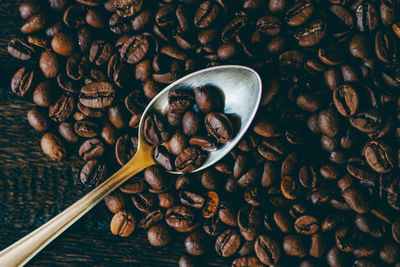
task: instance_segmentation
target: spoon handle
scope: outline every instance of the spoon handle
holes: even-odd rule
[[[40,227],[0,252],[0,262],[2,267],[15,266],[23,266],[46,246],[75,222],[90,210],[107,195],[134,175],[150,165],[154,164],[151,155],[147,149],[140,149],[130,161],[114,174],[101,184],[55,217]]]

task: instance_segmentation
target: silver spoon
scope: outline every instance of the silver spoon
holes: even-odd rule
[[[206,161],[195,172],[202,170],[215,163],[228,153],[239,141],[250,125],[256,113],[260,101],[262,89],[261,80],[258,74],[253,70],[247,67],[235,65],[226,65],[201,70],[188,75],[176,81],[165,88],[149,103],[142,116],[139,127],[137,152],[132,159],[119,170],[105,181],[48,222],[13,244],[0,252],[0,260],[1,266],[23,266],[46,246],[75,222],[95,206],[98,202],[133,176],[147,167],[155,164],[152,158],[152,147],[143,140],[143,130],[144,120],[149,112],[156,111],[165,115],[168,110],[168,92],[180,88],[192,88],[206,84],[213,85],[221,89],[225,97],[225,105],[224,114],[234,114],[238,119],[239,128],[234,138],[217,150],[210,153]]]

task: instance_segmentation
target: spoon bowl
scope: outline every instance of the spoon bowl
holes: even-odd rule
[[[245,66],[233,65],[225,65],[205,69],[192,73],[174,82],[161,91],[148,105],[143,114],[139,125],[138,150],[140,150],[143,143],[148,146],[143,137],[144,120],[150,113],[157,112],[165,116],[169,110],[168,95],[170,91],[178,90],[192,90],[196,87],[208,85],[214,86],[221,90],[224,97],[224,113],[236,120],[233,121],[235,133],[232,139],[214,151],[210,152],[205,162],[193,172],[201,171],[215,163],[228,153],[240,140],[250,125],[257,111],[261,97],[262,89],[262,84],[259,75],[253,70]],[[181,172],[175,171],[170,171],[170,173],[181,174]]]
[[[215,151],[211,152],[205,163],[194,171],[199,171],[206,168],[219,160],[229,152],[237,143],[245,133],[256,113],[261,97],[261,80],[258,74],[253,70],[244,66],[226,65],[201,70],[188,75],[169,85],[151,101],[143,113],[139,126],[138,147],[137,152],[132,159],[113,175],[62,212],[43,225],[0,252],[0,261],[3,266],[23,266],[46,246],[91,209],[106,196],[143,169],[155,164],[152,155],[152,148],[143,138],[144,119],[152,112],[158,112],[164,115],[168,112],[168,94],[171,90],[182,89],[193,89],[198,86],[211,85],[218,87],[223,92],[225,99],[225,106],[224,113],[235,116],[235,137]],[[177,174],[180,172],[172,172]]]

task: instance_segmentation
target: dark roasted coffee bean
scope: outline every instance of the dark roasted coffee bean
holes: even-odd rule
[[[156,114],[151,114],[145,119],[144,124],[144,136],[146,140],[149,144],[156,145],[160,144],[169,140],[170,136],[164,121],[162,119],[160,115]]]
[[[289,235],[284,237],[283,244],[283,249],[286,254],[290,256],[293,256],[302,258],[306,256],[307,254],[307,248],[306,243],[303,237],[299,235]]]
[[[66,72],[69,78],[73,79],[74,80],[82,80],[87,71],[89,66],[89,62],[87,58],[88,57],[83,56],[80,54],[74,54],[68,58],[66,65]]]
[[[211,112],[206,115],[205,120],[205,124],[207,132],[211,135],[220,143],[226,143],[232,138],[233,134],[233,129],[232,124],[228,117],[224,114],[223,113]]]
[[[380,173],[385,173],[390,171],[395,165],[395,159],[391,148],[389,145],[382,141],[371,140],[366,143],[363,149],[363,153],[366,160],[368,164],[375,172]]]
[[[394,63],[397,61],[398,51],[398,47],[396,42],[393,37],[389,32],[383,31],[378,31],[375,36],[375,52],[378,59],[383,62],[389,64]]]
[[[9,43],[7,48],[10,55],[21,60],[30,60],[35,53],[35,47],[26,42],[22,39],[18,38],[13,38],[15,39],[11,39]]]
[[[70,56],[73,52],[75,48],[76,44],[76,41],[72,35],[63,32],[59,32],[52,38],[51,42],[51,46],[54,52],[55,52],[63,56]]]
[[[80,93],[79,98],[80,103],[88,107],[93,108],[103,108],[109,106],[113,101],[115,97],[115,91],[111,83],[102,81],[100,82],[94,82],[87,85],[83,86]]]
[[[248,266],[259,267],[263,266],[263,265],[256,257],[252,256],[248,256],[244,257],[237,258],[233,261],[232,266],[235,267],[244,267]]]
[[[135,69],[135,78],[138,80],[145,81],[148,79],[149,79],[152,69],[151,68],[151,63],[149,59],[146,59],[136,64]]]
[[[103,40],[95,40],[91,45],[89,53],[89,57],[90,61],[98,66],[105,65],[103,64],[107,63],[111,56],[113,51],[113,47],[112,47],[111,43],[108,43]]]
[[[278,35],[281,31],[281,22],[279,18],[274,16],[262,16],[264,17],[260,17],[257,21],[256,26],[257,31],[258,31],[269,36],[274,36]]]
[[[77,143],[79,139],[78,135],[75,132],[73,124],[70,122],[63,122],[58,125],[58,131],[61,136],[68,142],[73,143]]]
[[[35,81],[36,75],[35,71],[29,69],[25,67],[22,67],[16,72],[12,78],[11,83],[11,91],[19,96],[23,97],[29,94],[30,94],[33,89]]]
[[[368,212],[370,209],[371,205],[370,200],[365,193],[365,192],[358,188],[354,187],[349,187],[342,192],[343,197],[347,203],[352,209],[358,213],[362,214]]]
[[[182,255],[179,260],[179,267],[194,267],[198,265],[195,262],[195,261],[194,257],[192,257],[188,255]]]
[[[195,112],[191,111],[187,111],[183,116],[182,121],[182,129],[184,134],[189,136],[193,136],[194,135],[198,132],[200,125],[200,120],[199,115]]]
[[[50,126],[50,123],[47,117],[47,116],[44,115],[43,112],[38,109],[38,108],[35,107],[33,108],[27,112],[27,118],[29,123],[35,130],[39,131],[43,131],[47,130]]]
[[[224,257],[229,257],[235,253],[239,247],[241,242],[239,234],[238,234],[233,230],[229,229],[224,232],[220,234],[216,240],[215,247],[216,252],[221,256]]]
[[[75,132],[80,136],[82,137],[86,137],[90,138],[94,137],[98,135],[100,130],[99,124],[96,123],[96,122],[88,120],[83,120],[75,122],[74,127]]]
[[[45,51],[41,54],[39,62],[39,66],[42,71],[43,75],[47,78],[55,78],[57,75],[59,68],[58,60],[56,54],[49,51]]]
[[[21,18],[26,19],[28,19],[34,15],[38,14],[40,12],[41,8],[40,2],[35,0],[28,0],[23,2],[22,2],[19,7],[19,11]]]
[[[108,118],[109,120],[113,125],[116,129],[121,129],[126,126],[126,116],[125,111],[122,107],[121,105],[110,105],[108,109]]]
[[[194,93],[195,101],[200,110],[206,113],[213,111],[219,111],[223,109],[223,101],[222,96],[218,90],[218,88],[211,86],[203,86],[201,87],[197,87],[194,89]]]
[[[41,141],[41,146],[42,150],[50,159],[60,161],[64,159],[66,155],[66,150],[61,139],[56,135],[52,133],[47,133],[42,136]]]
[[[356,248],[357,244],[358,237],[357,236],[357,232],[354,227],[355,226],[344,226],[342,227],[336,231],[335,235],[335,239],[336,245],[338,249],[344,252],[351,252]]]
[[[311,235],[318,231],[319,227],[319,225],[318,220],[314,217],[309,215],[305,215],[300,217],[295,221],[295,225],[294,227],[297,233],[302,234]]]
[[[169,192],[164,192],[166,193],[160,193],[158,194],[159,206],[162,208],[166,208],[166,209],[170,208],[174,205],[175,201],[175,196],[173,193]]]
[[[221,36],[222,40],[226,42],[230,40],[235,39],[239,36],[238,34],[248,25],[249,21],[248,22],[249,19],[247,15],[243,14],[238,16],[225,25],[221,33]]]
[[[290,26],[299,26],[305,23],[312,15],[314,11],[314,6],[313,2],[309,1],[300,1],[288,9],[285,15],[285,19],[286,23]]]
[[[103,181],[106,177],[107,173],[107,169],[105,164],[98,161],[98,160],[94,159],[89,161],[82,167],[82,169],[80,175],[80,179],[82,183],[90,187],[95,187],[102,183]]]
[[[320,111],[318,117],[318,124],[321,131],[321,132],[330,137],[337,135],[340,129],[340,120],[338,115],[332,108],[331,108]]]
[[[172,239],[171,235],[170,230],[166,225],[162,224],[156,224],[149,228],[148,232],[147,233],[147,237],[149,242],[152,246],[159,247],[167,245],[171,240]]]
[[[323,234],[319,232],[317,232],[311,236],[311,242],[309,252],[310,256],[317,258],[321,258],[325,253],[326,247],[326,239],[325,239]]]
[[[180,131],[177,131],[171,138],[169,141],[168,146],[171,153],[176,156],[180,154],[184,149],[187,145],[187,139],[184,134]]]
[[[86,140],[81,146],[79,150],[79,155],[86,161],[88,161],[92,159],[97,158],[102,156],[104,152],[104,145],[99,139],[95,138],[91,138],[91,139]]]
[[[49,107],[49,118],[57,122],[61,122],[67,120],[72,114],[74,110],[74,105],[75,103],[74,98],[71,94],[65,93],[63,93],[55,103]]]
[[[273,219],[276,225],[282,233],[286,233],[285,234],[290,232],[293,231],[293,220],[287,212],[280,210],[276,210],[273,214]]]
[[[188,253],[195,256],[199,256],[205,254],[209,249],[209,243],[207,239],[207,237],[204,233],[197,231],[196,232],[190,233],[186,238],[184,243],[187,254]]]
[[[300,189],[297,183],[294,178],[295,177],[289,176],[286,176],[282,177],[280,189],[281,188],[282,195],[288,199],[292,200],[297,198],[300,192]]]
[[[155,195],[147,191],[142,191],[142,192],[132,195],[131,199],[134,206],[140,211],[147,214],[155,210],[156,206],[156,200]]]
[[[171,184],[170,178],[169,177],[161,167],[162,166],[154,165],[145,169],[144,174],[145,181],[148,183],[151,188],[151,192],[155,193],[159,193],[163,192],[168,189],[168,188]]]
[[[118,0],[114,1],[114,6],[116,13],[120,16],[125,17],[129,17],[133,16],[142,9],[143,3],[143,1],[141,0],[136,1],[132,0]]]
[[[316,20],[296,33],[294,37],[298,40],[298,43],[300,47],[308,47],[313,46],[321,42],[321,40],[325,37],[326,33],[326,24],[324,21],[320,20]]]
[[[97,9],[88,9],[85,19],[87,24],[93,27],[94,28],[101,29],[99,28],[104,28],[106,24],[106,19],[105,15],[101,10]]]
[[[194,212],[192,208],[184,206],[175,206],[171,208],[170,208],[166,211],[165,218],[167,224],[171,227],[180,232],[190,232],[194,230],[199,224],[199,221],[198,221]]]
[[[133,215],[129,212],[124,210],[121,210],[117,213],[115,213],[112,219],[110,224],[110,228],[111,232],[115,235],[118,235],[122,237],[126,237],[130,235],[134,230],[136,226],[136,221]]]
[[[124,183],[123,185],[119,187],[120,191],[126,194],[134,194],[141,193],[143,190],[145,186],[143,179],[143,178],[135,176],[134,175],[129,181]]]
[[[121,192],[117,191],[114,192],[104,198],[107,208],[113,213],[117,213],[125,207],[125,203],[124,196]]]
[[[336,107],[336,108],[340,114],[346,117],[348,117],[352,116],[356,113],[359,106],[359,97],[357,93],[357,90],[352,86],[348,84],[343,84],[335,89],[333,92],[333,100]]]
[[[174,112],[181,113],[185,111],[193,104],[194,100],[194,96],[192,91],[186,90],[175,90],[169,92],[168,97],[169,104],[171,108]]]
[[[153,153],[153,157],[156,163],[157,163],[163,167],[167,170],[170,171],[174,170],[174,161],[173,156],[165,147],[161,145],[158,145],[154,148]]]
[[[123,60],[130,64],[134,64],[139,62],[140,61],[145,57],[149,50],[150,43],[146,36],[142,35],[134,35],[127,40],[122,47],[120,51],[120,55],[122,59]]]
[[[366,161],[361,158],[357,157],[351,157],[348,159],[347,166],[347,171],[353,176],[363,181],[372,181],[378,178],[378,176],[373,172],[371,170],[368,166]]]
[[[335,246],[334,245],[327,253],[326,258],[327,262],[330,267],[341,266],[347,266],[350,264],[350,260],[348,256],[348,255],[341,251]]]
[[[220,6],[215,2],[207,0],[204,0],[199,6],[195,13],[194,18],[194,23],[196,27],[201,28],[206,28],[212,24],[215,20],[219,14],[220,10]]]
[[[205,159],[205,155],[198,149],[194,147],[188,147],[183,150],[181,154],[176,157],[175,162],[175,166],[177,170],[184,172],[190,172],[195,170],[200,167],[203,163]]]
[[[44,28],[47,22],[48,18],[46,16],[48,15],[44,13],[39,13],[41,14],[34,15],[29,18],[24,24],[21,28],[21,32],[27,34],[38,32]]]
[[[270,265],[276,264],[279,261],[281,252],[279,247],[273,238],[270,237],[266,235],[261,235],[259,236],[258,236],[254,244],[254,249],[256,254],[258,258],[263,264]]]
[[[356,8],[356,20],[358,29],[362,32],[365,31],[372,31],[376,29],[378,25],[378,16],[374,6],[369,3],[366,2],[361,4]]]
[[[33,92],[33,100],[36,105],[43,107],[47,107],[51,105],[53,101],[54,95],[51,85],[50,81],[46,80],[38,84]]]

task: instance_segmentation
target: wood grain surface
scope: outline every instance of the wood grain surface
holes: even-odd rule
[[[31,99],[20,98],[10,92],[10,79],[21,63],[7,54],[7,44],[10,39],[20,33],[19,29],[22,22],[18,13],[18,1],[12,0],[0,0],[0,7],[0,186],[0,250],[6,247],[47,221],[85,194],[86,189],[82,186],[78,178],[79,168],[83,163],[77,158],[72,156],[62,163],[49,161],[42,153],[39,145],[41,134],[33,130],[26,120],[26,112],[33,105]],[[94,266],[113,266],[117,265],[140,266],[177,266],[178,259],[184,250],[183,246],[184,234],[175,234],[172,243],[162,248],[154,248],[147,242],[146,233],[140,229],[134,232],[132,236],[124,238],[113,236],[109,230],[109,222],[112,215],[102,202],[46,248],[27,265],[30,266]],[[232,259],[222,259],[213,252],[198,260],[201,266],[226,266],[231,264]]]

